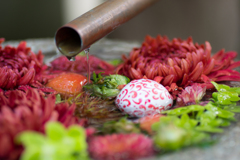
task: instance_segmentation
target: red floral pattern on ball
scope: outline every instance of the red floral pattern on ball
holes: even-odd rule
[[[122,111],[130,115],[131,116],[138,117],[142,117],[148,115],[157,114],[163,111],[168,109],[172,106],[173,100],[172,96],[168,92],[165,87],[155,81],[148,79],[141,79],[137,80],[134,80],[124,87],[116,99],[115,102],[118,108]]]

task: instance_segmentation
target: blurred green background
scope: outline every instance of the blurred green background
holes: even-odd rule
[[[214,52],[224,48],[227,50],[234,50],[240,52],[240,0],[199,0],[195,1],[189,0],[160,0],[157,4],[151,7],[130,21],[120,27],[109,35],[108,38],[132,41],[132,40],[142,42],[147,34],[155,37],[157,34],[166,35],[171,39],[177,37],[185,39],[191,35],[195,42],[202,43],[208,40],[211,44]],[[81,14],[103,2],[105,0],[44,0],[40,1],[24,0],[13,0],[3,1],[0,1],[0,12],[1,16],[0,27],[0,37],[3,37],[7,40],[16,40],[34,38],[42,38],[53,37],[57,29],[64,24],[81,15]]]

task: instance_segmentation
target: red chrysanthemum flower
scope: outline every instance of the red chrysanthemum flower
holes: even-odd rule
[[[70,61],[64,56],[62,56],[56,59],[51,62],[51,67],[50,72],[55,73],[61,72],[64,71],[68,71],[85,75],[87,74],[87,65],[88,67],[87,61],[87,57],[85,56],[77,56],[75,57],[75,61]],[[94,56],[90,55],[89,57],[90,73],[94,73],[93,72],[97,73],[104,72],[105,75],[112,74],[114,73],[115,67],[112,65]]]
[[[7,160],[15,159],[19,156],[23,147],[15,145],[14,140],[15,136],[21,132],[27,130],[32,130],[40,132],[44,132],[44,126],[46,122],[51,121],[59,121],[67,127],[72,124],[76,124],[83,125],[83,121],[74,116],[74,111],[76,106],[73,103],[70,107],[68,103],[63,103],[55,105],[55,95],[50,95],[47,97],[42,97],[36,89],[29,88],[26,93],[22,91],[18,90],[10,91],[8,93],[8,99],[1,91],[0,96],[0,143],[0,159],[9,159]]]
[[[0,40],[0,78],[1,76],[0,83],[0,88],[5,89],[12,89],[17,87],[21,85],[29,85],[33,84],[37,81],[41,82],[42,80],[40,75],[41,75],[43,71],[47,69],[47,66],[43,64],[43,56],[40,50],[38,54],[34,54],[31,50],[31,48],[27,47],[25,41],[21,42],[17,48],[9,46],[7,46],[3,48],[1,44],[4,40],[2,37]]]
[[[237,55],[237,53],[232,51],[230,52],[226,52],[225,53],[223,49],[213,56],[211,56],[211,47],[209,42],[206,42],[205,45],[194,44],[191,38],[186,39],[188,40],[183,40],[175,38],[171,41],[166,37],[157,36],[155,39],[147,35],[145,41],[140,48],[134,48],[130,54],[130,58],[123,57],[124,63],[118,67],[117,72],[118,74],[122,74],[132,79],[139,79],[145,76],[150,79],[157,79],[162,81],[160,83],[169,88],[172,83],[174,83],[178,86],[184,88],[195,83],[199,83],[204,85],[208,88],[212,88],[214,86],[209,81],[240,81],[240,73],[231,69],[240,66],[240,61],[234,62],[233,60]]]
[[[143,135],[139,134],[115,134],[111,135],[101,136],[94,137],[89,140],[89,152],[91,157],[97,160],[127,160],[125,159],[132,160],[150,156],[154,153],[152,140],[149,138]]]

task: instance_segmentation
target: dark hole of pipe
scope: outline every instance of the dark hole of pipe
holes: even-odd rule
[[[82,43],[80,35],[73,29],[69,27],[63,27],[59,29],[56,34],[55,39],[57,47],[62,54],[68,57],[72,57],[80,53],[82,45]]]

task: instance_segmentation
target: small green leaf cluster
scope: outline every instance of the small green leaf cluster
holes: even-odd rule
[[[220,84],[218,84],[214,82],[211,83],[214,85],[218,92],[214,92],[212,95],[213,104],[212,102],[212,104],[225,110],[229,110],[228,111],[240,113],[240,106],[238,106],[236,102],[240,100],[239,96],[240,94],[240,87],[230,87],[226,85]]]
[[[66,130],[61,123],[57,122],[50,122],[45,125],[46,136],[40,133],[31,131],[26,131],[21,133],[17,138],[17,142],[23,144],[25,149],[21,157],[21,160],[57,160],[61,159],[72,160],[87,160],[89,159],[87,151],[87,147],[85,131],[82,127],[75,125],[71,126]]]
[[[55,104],[62,103],[64,101],[61,99],[61,95],[59,94],[57,94],[55,95],[56,99]]]
[[[88,84],[83,87],[85,91],[87,91],[91,92],[93,96],[96,96],[104,98],[104,99],[109,98],[113,98],[117,96],[119,94],[120,90],[118,87],[120,85],[125,85],[130,82],[130,79],[128,77],[116,74],[115,75],[111,75],[103,77],[100,72],[97,76],[94,72],[93,74],[93,82],[92,84]]]
[[[240,106],[236,106],[236,103],[239,99],[240,88],[232,88],[228,86],[224,85],[218,85],[217,83],[213,82],[214,85],[218,91],[213,93],[213,101],[210,101],[207,105],[203,106],[199,105],[192,105],[184,107],[177,108],[172,110],[164,111],[163,113],[168,115],[164,117],[161,117],[159,122],[153,124],[152,128],[155,132],[154,139],[155,145],[159,148],[167,150],[176,150],[186,146],[193,145],[206,141],[210,140],[211,133],[219,133],[223,132],[222,127],[230,126],[231,122],[235,120],[233,112],[240,112]]]
[[[240,88],[238,87],[232,87],[232,88],[226,85],[220,84],[218,84],[214,82],[211,83],[214,85],[218,92],[214,92],[212,95],[213,99],[215,102],[216,103],[222,105],[236,105],[236,102],[240,100],[239,96],[240,92]]]
[[[161,117],[159,122],[153,124],[152,127],[153,131],[157,131],[156,132],[153,138],[155,144],[157,148],[168,150],[176,150],[182,148],[182,147],[191,145],[196,144],[202,141],[203,140],[207,140],[210,138],[209,134],[202,132],[196,130],[195,128],[198,123],[198,121],[190,118],[187,114],[183,114],[180,118],[177,116],[171,116]]]
[[[120,133],[128,134],[129,133],[139,133],[141,132],[139,128],[139,125],[131,121],[130,121],[125,117],[122,118],[118,121],[113,121],[105,122],[103,126],[102,126],[100,130],[101,130],[101,132],[105,134]]]

